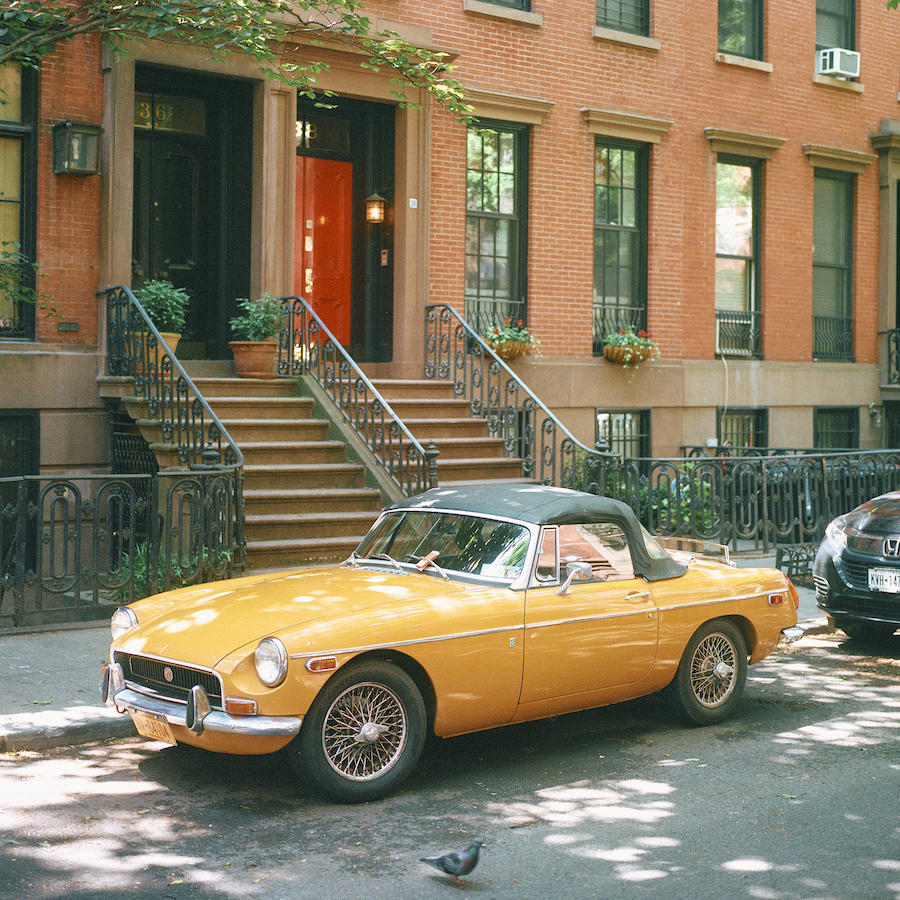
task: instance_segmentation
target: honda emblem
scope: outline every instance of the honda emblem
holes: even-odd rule
[[[900,557],[900,537],[890,537],[885,539],[882,546],[883,554],[886,557]]]

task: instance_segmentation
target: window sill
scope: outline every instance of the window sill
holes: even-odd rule
[[[661,49],[661,41],[657,39],[646,36],[638,35],[598,26],[592,27],[592,36],[594,39],[605,40],[637,47],[644,49],[658,51]]]
[[[754,70],[769,73],[773,72],[773,65],[767,62],[749,58],[737,56],[721,52],[715,52],[714,57],[716,62],[720,63]]]
[[[482,0],[462,0],[462,7],[465,12],[475,13],[529,25],[538,26],[543,25],[543,17],[538,14],[501,6]]]
[[[832,87],[859,94],[863,93],[865,86],[857,82],[847,80],[840,78],[818,74],[813,74],[813,81],[814,84]]]

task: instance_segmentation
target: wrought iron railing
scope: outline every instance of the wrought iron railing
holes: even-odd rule
[[[407,497],[437,485],[437,450],[433,444],[425,449],[395,413],[388,402],[339,343],[305,300],[300,297],[283,297],[284,323],[279,343],[278,373],[282,375],[309,375],[318,383],[368,448],[376,461]]]
[[[651,532],[662,535],[685,535],[740,547],[748,541],[766,551],[780,543],[801,543],[820,540],[829,521],[874,496],[900,488],[900,450],[824,454],[809,452],[763,456],[724,456],[663,459],[626,459],[608,468],[603,492],[632,506]]]
[[[823,360],[832,360],[853,361],[853,317],[813,315],[813,358]]]
[[[108,617],[116,606],[185,584],[217,580],[230,576],[235,549],[234,525],[236,518],[233,469],[211,466],[201,470],[164,472],[157,475],[82,476],[63,478],[35,475],[0,479],[0,627],[18,627],[73,622]]]
[[[506,456],[521,459],[521,477],[546,484],[600,492],[606,477],[606,469],[617,457],[587,447],[575,438],[559,420],[453,308],[444,304],[426,305],[426,345],[425,378],[453,382],[455,395],[468,401],[472,415],[486,419],[489,434],[503,438]]]
[[[760,355],[761,339],[761,314],[756,311],[737,311],[715,310],[716,332],[716,354],[723,356],[756,356]]]
[[[466,296],[465,301],[465,318],[478,333],[486,334],[495,326],[501,327],[507,317],[513,323],[519,320],[524,320],[526,313],[525,303],[521,301],[472,296]]]

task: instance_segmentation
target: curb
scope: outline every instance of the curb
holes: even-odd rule
[[[13,753],[25,751],[39,751],[62,746],[70,746],[136,735],[131,718],[114,710],[91,706],[80,706],[54,711],[46,711],[38,713],[0,716],[0,753]]]

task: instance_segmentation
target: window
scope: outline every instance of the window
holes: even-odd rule
[[[613,411],[597,409],[596,414],[597,429],[596,434],[596,444],[605,452],[615,453],[627,459],[648,459],[651,455],[650,410],[617,410]]]
[[[0,88],[7,103],[0,105],[0,268],[0,338],[34,339],[34,306],[15,294],[18,283],[32,290],[34,286],[34,271],[29,265],[20,263],[20,259],[33,260],[35,249],[35,186],[36,168],[34,131],[36,86],[36,75],[30,68],[23,71],[18,64],[8,63],[0,68]]]
[[[815,408],[814,413],[814,445],[816,449],[829,450],[846,450],[859,449],[859,407],[830,407],[828,408]]]
[[[600,355],[603,351],[603,336],[630,325],[637,331],[646,328],[646,276],[648,151],[645,145],[606,142],[598,137],[595,146],[594,173],[594,220],[593,307],[594,353]]]
[[[596,13],[596,22],[597,26],[640,35],[649,35],[649,0],[597,0]]]
[[[816,0],[816,49],[839,48],[850,50],[855,50],[855,0]]]
[[[507,317],[525,320],[527,224],[527,125],[482,123],[469,127],[467,138],[467,205],[465,251],[465,296],[466,318],[479,333],[484,333]]]
[[[720,52],[753,59],[762,60],[763,25],[763,0],[718,0],[718,47]]]
[[[853,245],[852,213],[853,203],[853,174],[826,169],[815,169],[814,187],[813,308],[813,354],[816,359],[852,361],[852,267]]]
[[[768,448],[768,409],[719,409],[718,411],[717,437],[719,446],[731,448],[737,455],[741,455],[740,450]]]
[[[742,160],[720,154],[717,161],[716,207],[716,354],[757,356],[760,349],[760,321],[758,304],[759,282],[759,218],[760,192],[759,188],[761,164],[758,160]]]

